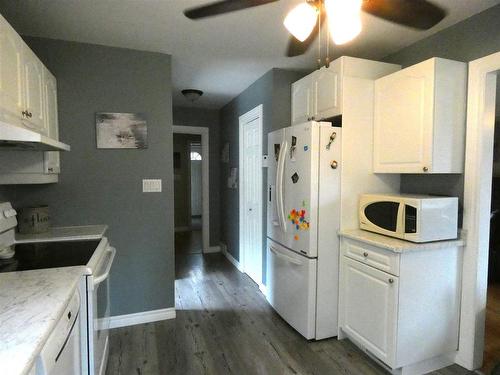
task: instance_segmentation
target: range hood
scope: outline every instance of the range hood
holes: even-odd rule
[[[0,150],[16,150],[39,151],[70,151],[70,146],[66,144],[50,138],[31,130],[12,125],[0,121]]]

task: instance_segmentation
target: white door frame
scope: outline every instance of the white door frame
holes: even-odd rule
[[[243,189],[241,188],[245,183],[243,169],[244,152],[243,147],[243,125],[259,117],[259,124],[258,124],[261,143],[261,148],[259,154],[262,155],[263,147],[262,148],[263,132],[263,105],[261,104],[249,111],[239,117],[239,149],[238,153],[239,157],[239,218],[239,261],[243,272],[246,272],[247,265],[246,262],[246,253],[241,250],[245,248],[242,245],[243,234],[245,229],[244,222],[245,214],[243,210],[241,209],[244,205]],[[257,209],[257,214],[260,219],[259,222],[259,232],[260,234],[259,239],[261,242],[262,234],[262,224],[263,202],[261,197]],[[260,187],[263,183],[263,172],[261,168],[257,179]],[[258,282],[259,288],[263,288],[262,281],[262,272],[261,275],[261,280]],[[261,258],[261,271],[262,269],[262,256]]]
[[[173,134],[192,134],[201,136],[202,152],[202,233],[203,253],[206,253],[218,250],[210,247],[210,239],[209,224],[210,220],[209,199],[209,128],[207,127],[181,126],[175,125],[173,127]]]
[[[480,368],[483,361],[484,339],[488,268],[490,214],[492,179],[496,82],[496,71],[500,70],[500,51],[494,54],[469,62],[467,125],[466,144],[464,196],[464,228],[466,232],[466,246],[464,251],[459,352],[455,362],[471,370]]]

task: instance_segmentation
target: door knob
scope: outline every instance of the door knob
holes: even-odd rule
[[[366,252],[364,252],[363,255],[364,257],[368,257],[369,254]]]
[[[338,165],[338,162],[334,160],[332,161],[331,161],[330,165],[332,169],[337,169]]]

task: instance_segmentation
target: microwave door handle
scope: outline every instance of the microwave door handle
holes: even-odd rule
[[[398,217],[398,223],[397,225],[396,232],[402,234],[400,235],[404,235],[405,233],[405,224],[404,220],[405,216],[405,205],[403,202],[399,202]]]
[[[109,247],[107,251],[110,255],[106,267],[105,271],[99,276],[95,277],[93,281],[94,286],[95,286],[101,283],[108,278],[109,274],[114,258],[116,254],[116,249],[113,247]]]

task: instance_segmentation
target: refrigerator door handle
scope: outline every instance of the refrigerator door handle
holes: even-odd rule
[[[303,265],[303,263],[299,260],[293,258],[289,256],[284,254],[271,245],[269,248],[271,252],[275,254],[277,256],[293,264],[298,265]]]
[[[283,186],[284,166],[287,153],[287,147],[288,145],[286,141],[284,141],[281,148],[278,161],[278,165],[276,179],[276,195],[277,199],[276,200],[279,223],[281,228],[284,233],[286,232],[286,226],[284,210]]]

